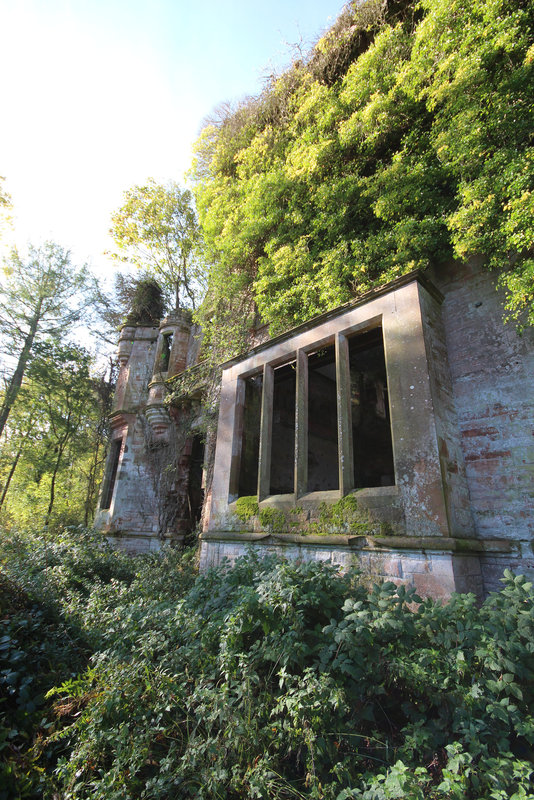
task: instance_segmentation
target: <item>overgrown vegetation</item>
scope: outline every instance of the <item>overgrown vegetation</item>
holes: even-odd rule
[[[334,503],[321,502],[316,509],[306,511],[298,506],[287,510],[268,506],[260,509],[256,495],[239,497],[235,502],[234,512],[239,521],[257,530],[256,523],[265,530],[274,533],[291,533],[321,535],[395,535],[395,529],[391,524],[374,519],[368,509],[360,507],[355,495],[349,495],[340,499]]]
[[[341,577],[327,566],[315,563],[300,564],[246,556],[230,568],[195,576],[190,556],[168,551],[158,556],[130,558],[110,550],[100,539],[78,530],[49,541],[29,534],[2,538],[1,708],[3,797],[121,798],[322,798],[335,800],[393,798],[475,798],[491,800],[532,797],[534,649],[534,594],[525,578],[507,575],[505,588],[478,608],[472,595],[456,596],[446,605],[420,600],[410,590],[387,583],[368,591],[353,571]]]
[[[193,172],[200,220],[214,264],[203,314],[208,340],[237,345],[236,319],[251,323],[256,303],[262,318],[277,332],[415,268],[423,269],[456,258],[482,257],[486,266],[497,270],[507,290],[509,313],[519,320],[534,319],[532,103],[534,10],[532,4],[517,0],[404,0],[352,2],[307,58],[300,58],[281,76],[273,79],[260,96],[233,108],[223,107],[201,133]]]

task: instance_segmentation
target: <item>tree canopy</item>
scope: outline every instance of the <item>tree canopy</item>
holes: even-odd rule
[[[112,255],[118,261],[135,265],[158,280],[162,286],[174,294],[175,307],[186,306],[194,308],[202,292],[203,280],[203,268],[198,256],[200,233],[191,195],[188,190],[182,190],[176,182],[170,181],[166,184],[159,184],[150,178],[145,185],[137,185],[124,193],[124,202],[120,209],[113,214],[110,232],[118,248]]]
[[[0,275],[0,334],[3,354],[14,361],[15,365],[7,380],[0,410],[0,430],[1,434],[19,392],[25,372],[36,344],[46,336],[53,336],[60,339],[68,333],[72,325],[80,319],[84,308],[84,300],[80,294],[87,284],[87,272],[85,268],[74,268],[70,259],[70,253],[54,242],[47,242],[40,247],[29,246],[26,256],[15,249],[6,262]]]
[[[18,398],[5,430],[6,436],[0,451],[0,479],[3,484],[1,502],[7,499],[3,519],[15,519],[19,524],[40,519],[47,525],[52,518],[73,522],[83,519],[89,473],[93,466],[95,451],[99,449],[98,458],[102,460],[101,431],[97,430],[100,422],[98,381],[91,375],[92,357],[85,349],[73,344],[66,344],[47,338],[36,346],[34,355],[28,367]],[[94,486],[90,504],[96,499]]]
[[[260,96],[224,110],[201,131],[193,173],[198,212],[213,265],[208,293],[209,315],[216,317],[224,297],[248,296],[274,331],[298,323],[404,273],[455,258],[465,260],[474,255],[482,256],[488,268],[497,269],[507,290],[509,312],[519,320],[534,322],[533,106],[532,91],[534,8],[522,0],[406,0],[370,2],[349,4],[335,24],[310,53],[269,84]]]

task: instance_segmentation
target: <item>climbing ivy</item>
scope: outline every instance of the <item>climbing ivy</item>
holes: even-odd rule
[[[253,314],[255,304],[273,332],[303,321],[370,288],[409,271],[456,258],[482,256],[487,267],[497,269],[507,292],[509,314],[518,320],[534,321],[532,92],[534,10],[532,4],[518,0],[403,0],[351,4],[306,58],[295,63],[259,96],[206,125],[199,139],[193,173],[199,215],[213,263],[205,322],[208,328],[235,323],[237,309]]]

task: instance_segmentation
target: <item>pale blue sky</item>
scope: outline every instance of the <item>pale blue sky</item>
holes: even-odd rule
[[[74,251],[78,259],[91,259],[94,267],[104,272],[109,268],[100,253],[109,246],[107,232],[111,212],[120,205],[122,191],[150,176],[162,181],[171,178],[181,180],[191,161],[191,146],[199,131],[201,121],[218,104],[260,91],[263,77],[289,63],[292,45],[302,42],[305,49],[333,22],[345,4],[340,0],[274,0],[270,3],[239,0],[231,2],[168,0],[0,0],[0,99],[2,114],[0,129],[0,174],[5,176],[16,207],[16,240],[50,237]]]

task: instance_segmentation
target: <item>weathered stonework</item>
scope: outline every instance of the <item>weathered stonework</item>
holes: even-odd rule
[[[215,452],[212,485],[207,487],[201,538],[201,568],[216,567],[226,558],[232,561],[252,548],[293,558],[323,560],[343,568],[356,563],[367,577],[411,583],[421,594],[445,598],[453,591],[473,591],[480,597],[497,588],[505,567],[534,576],[534,338],[532,329],[519,336],[513,325],[503,325],[503,306],[494,275],[473,262],[467,265],[454,264],[425,274],[414,273],[268,341],[259,335],[254,349],[224,365],[216,442],[205,443]],[[180,523],[170,531],[161,529],[161,510],[148,458],[147,436],[154,447],[165,448],[175,434],[175,422],[183,412],[176,408],[170,417],[164,404],[167,379],[196,364],[200,339],[186,312],[179,312],[156,327],[126,326],[119,341],[120,370],[112,419],[112,446],[101,503],[96,525],[110,533],[119,533],[127,549],[153,549],[165,536],[180,535]],[[376,483],[358,484],[355,449],[366,459],[354,425],[354,415],[366,403],[390,430],[393,469],[378,468]],[[314,358],[315,380],[324,381],[326,402],[328,386],[335,385],[333,441],[325,441],[327,405],[314,420],[309,373]],[[313,466],[315,480],[339,487],[310,491],[310,446],[323,440],[325,463],[335,462],[335,476]],[[184,446],[172,502],[185,503],[193,440]],[[365,380],[354,373],[361,341],[367,357],[382,345],[384,367],[371,365]],[[249,379],[256,380],[257,433],[244,438]],[[273,463],[290,451],[295,455],[276,475],[286,493],[272,494]],[[253,491],[243,491],[242,467],[245,443],[252,472]],[[293,395],[281,404],[279,386],[283,369]],[[249,512],[243,514],[239,499],[250,501]],[[323,402],[320,392],[315,398],[316,408]]]
[[[186,515],[190,442],[183,441],[172,484],[162,487],[162,479],[172,460],[171,450],[176,438],[176,426],[164,404],[166,380],[186,368],[196,332],[192,327],[190,311],[179,311],[161,321],[159,327],[142,325],[126,325],[121,332],[118,349],[119,372],[111,419],[111,446],[95,526],[109,534],[117,544],[130,552],[141,552],[158,549],[165,540],[180,541],[189,524]],[[163,505],[173,504],[174,514],[163,513]]]
[[[513,326],[503,326],[503,306],[492,274],[474,265],[454,266],[432,275],[432,283],[416,273],[255,348],[249,355],[224,365],[211,511],[202,539],[201,566],[215,565],[224,557],[232,559],[252,545],[303,559],[318,558],[337,564],[358,563],[363,572],[412,583],[424,594],[447,597],[451,591],[474,591],[479,597],[496,588],[505,567],[534,575],[534,356],[532,330],[520,338]],[[346,337],[377,324],[382,328],[385,350],[396,486],[356,489],[348,470],[347,368],[337,364],[339,469],[339,491],[308,494],[300,476],[305,418],[299,411],[307,405],[298,395],[306,392],[306,378],[298,371],[306,352],[336,341],[336,358],[342,361]],[[263,395],[257,511],[317,506],[320,502],[335,503],[349,493],[369,515],[369,534],[389,528],[396,536],[343,537],[339,532],[335,543],[307,535],[314,524],[300,520],[300,540],[289,542],[286,534],[263,531],[257,516],[244,523],[235,519],[236,477],[240,466],[245,379],[263,371]],[[295,470],[295,493],[271,497],[268,491],[272,370],[293,357],[297,371]]]

